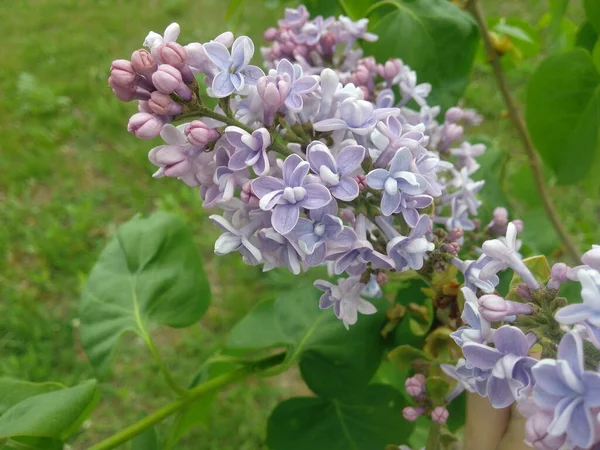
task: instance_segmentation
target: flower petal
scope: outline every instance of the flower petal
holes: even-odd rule
[[[307,153],[307,159],[313,172],[319,175],[321,166],[329,168],[333,173],[337,173],[337,169],[335,160],[326,145],[319,141],[313,141],[308,145],[306,155]]]
[[[280,234],[287,234],[294,228],[299,218],[299,208],[297,204],[295,205],[285,204],[287,205],[277,205],[273,210],[272,218],[271,219],[273,228]]]
[[[381,205],[381,211],[384,216],[391,216],[399,206],[401,201],[401,193],[397,192],[391,195],[386,191],[384,191],[382,196]]]
[[[526,337],[520,329],[509,325],[504,325],[496,330],[494,337],[494,343],[496,347],[501,353],[508,354],[512,354],[520,356],[526,356],[530,347]]]
[[[281,180],[277,178],[270,176],[262,176],[252,181],[252,191],[259,199],[271,192],[283,190],[285,186]]]
[[[413,158],[412,154],[408,148],[404,147],[397,151],[391,161],[390,166],[390,173],[398,172],[403,171],[409,171],[410,163],[412,162]]]
[[[498,361],[502,358],[503,354],[499,351],[482,344],[476,343],[466,343],[462,349],[466,359],[471,364],[479,369],[488,370],[492,369]]]
[[[212,87],[213,95],[218,98],[226,97],[230,95],[235,91],[235,87],[231,80],[229,72],[223,71],[217,74],[213,80]]]
[[[333,196],[343,201],[351,201],[358,197],[359,193],[359,186],[357,182],[354,178],[349,177],[341,178],[338,185],[331,188],[331,192]]]
[[[490,377],[487,388],[488,397],[491,403],[494,408],[502,408],[506,407],[510,405],[514,402],[514,397],[511,391],[507,378],[502,379],[495,377]]]
[[[308,167],[308,164],[300,156],[296,154],[292,154],[285,159],[282,169],[284,184],[291,187],[295,186],[299,186],[301,184],[292,184],[291,182],[293,174],[296,168],[303,163],[306,163]],[[299,175],[302,173],[300,172],[297,174]]]
[[[568,305],[556,311],[555,316],[556,321],[564,325],[569,325],[578,323],[582,322],[588,318],[592,313],[592,311],[589,305],[583,304],[574,304]]]
[[[375,169],[368,173],[366,179],[368,186],[374,189],[380,190],[384,189],[385,182],[390,175],[388,171],[384,169]]]
[[[207,43],[203,45],[204,50],[211,61],[222,71],[229,72],[230,56],[228,49],[221,43],[213,41]]]
[[[234,42],[232,48],[231,57],[233,68],[238,71],[245,67],[250,61],[254,53],[254,45],[252,41],[249,37],[245,36],[239,36]]]
[[[331,119],[326,119],[313,124],[313,129],[317,131],[331,131],[347,129],[348,127],[345,121],[341,119],[335,118],[329,118]]]
[[[563,336],[558,346],[558,358],[567,362],[576,377],[581,378],[584,370],[583,359],[584,359],[583,352],[583,343],[578,334],[571,332]]]
[[[343,148],[340,152],[337,158],[337,162],[338,172],[342,177],[349,174],[358,168],[359,168],[365,156],[366,151],[364,146],[357,145],[350,145]]]
[[[330,191],[324,186],[320,184],[316,183],[310,183],[303,186],[306,190],[306,197],[297,204],[307,209],[315,209],[323,207],[329,203],[332,199]]]

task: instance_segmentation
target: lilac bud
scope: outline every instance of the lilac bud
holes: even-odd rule
[[[459,140],[463,138],[463,133],[464,131],[462,126],[454,124],[447,124],[447,125],[444,129],[445,133],[445,137],[447,141],[453,142]]]
[[[140,49],[133,52],[131,59],[132,66],[136,72],[142,75],[149,80],[151,79],[152,75],[157,69],[157,64],[153,56],[149,52],[144,49]]]
[[[419,416],[421,416],[424,412],[424,408],[420,407],[415,408],[411,407],[405,407],[402,412],[404,419],[413,422],[417,420]]]
[[[281,47],[278,43],[274,43],[272,47],[269,49],[268,58],[269,59],[273,61],[280,59],[282,55],[282,51]]]
[[[152,76],[152,81],[157,90],[165,94],[170,94],[175,93],[185,101],[191,100],[192,94],[191,90],[183,83],[182,75],[180,71],[171,65],[165,64],[161,64],[156,72]]]
[[[478,114],[477,113],[474,109],[466,109],[465,111],[464,109],[464,114],[463,118],[464,122],[470,125],[476,126],[481,124],[483,120],[483,117]]]
[[[111,77],[109,77],[108,81],[115,95],[118,99],[122,101],[127,102],[134,100],[140,100],[144,101],[150,99],[151,95],[149,91],[145,89],[138,86],[135,86],[131,88],[125,88],[114,85],[113,81]]]
[[[112,87],[113,86],[125,89],[133,89],[135,85],[136,81],[136,73],[130,61],[120,59],[122,60],[116,60],[112,62],[110,70],[111,73],[110,78]]]
[[[567,435],[553,436],[548,433],[548,429],[553,420],[554,413],[551,411],[547,411],[540,410],[526,420],[525,429],[525,440],[536,449],[541,450],[558,450],[565,444]]]
[[[165,122],[158,117],[148,113],[142,112],[132,115],[128,124],[128,131],[135,134],[138,138],[146,140],[151,139],[159,135]]]
[[[365,86],[358,86],[359,89],[363,92],[363,96],[364,100],[369,100],[370,94],[369,89]]]
[[[552,266],[551,273],[551,277],[547,285],[548,289],[554,289],[558,290],[563,282],[568,280],[567,274],[571,268],[564,263],[557,263]],[[587,253],[581,258],[586,257]]]
[[[148,158],[154,165],[163,167],[163,174],[168,177],[177,178],[187,173],[191,167],[191,163],[184,149],[184,147],[172,145],[164,145],[153,148],[149,153]]]
[[[189,143],[195,146],[202,147],[206,146],[209,142],[213,142],[219,139],[220,135],[216,130],[209,127],[203,122],[198,120],[195,120],[185,127],[184,131],[187,137]]]
[[[247,180],[241,187],[240,197],[242,201],[250,206],[254,207],[258,207],[260,199],[252,192],[251,185],[252,180]]]
[[[271,42],[277,40],[279,33],[279,31],[275,28],[271,27],[266,30],[265,31],[263,36],[265,40]]]
[[[414,377],[411,377],[406,379],[405,383],[405,387],[408,394],[412,397],[417,397],[424,392],[424,384],[418,379]]]
[[[368,56],[360,60],[360,64],[367,68],[368,71],[373,74],[376,74],[378,69],[378,65],[376,59],[372,56]]]
[[[257,83],[257,88],[260,98],[264,101],[266,105],[277,108],[281,107],[284,103],[290,91],[290,85],[283,79],[267,76],[262,76]]]
[[[502,321],[507,316],[508,310],[508,305],[505,299],[496,295],[490,294],[481,296],[478,300],[479,310],[480,314],[487,320],[491,322]]]
[[[297,44],[299,45],[296,45],[292,52],[295,57],[299,57],[306,58],[309,56],[310,50],[307,46],[302,44]]]
[[[296,47],[296,43],[291,40],[284,42],[280,45],[280,46],[282,53],[287,54],[293,54],[294,51]]]
[[[448,418],[449,414],[448,410],[444,407],[443,406],[439,406],[435,408],[434,409],[431,414],[431,419],[435,422],[441,425],[445,424]]]
[[[394,58],[389,60],[383,65],[378,65],[378,71],[379,75],[386,80],[393,80],[400,72],[402,68],[402,64],[399,59]]]
[[[508,222],[508,211],[503,207],[498,207],[494,209],[493,214],[493,220],[496,225],[504,227],[507,226]]]
[[[600,270],[600,246],[595,246],[590,250],[589,250],[581,257],[581,261],[585,264],[591,267],[596,270]]]
[[[455,256],[459,253],[460,249],[461,248],[459,244],[455,242],[449,242],[451,243],[446,243],[441,246],[441,248],[442,252],[447,253],[453,256]]]
[[[171,97],[158,91],[156,91],[151,94],[151,98],[148,103],[148,105],[151,109],[153,113],[160,115],[166,115],[173,116],[182,114],[183,110],[183,106],[179,103],[173,101]]]
[[[165,64],[171,65],[181,72],[182,78],[185,83],[190,83],[194,80],[194,76],[187,64],[187,54],[185,49],[181,45],[174,42],[169,42],[169,43],[159,46],[157,50],[157,53],[161,61]]]
[[[334,54],[335,50],[336,40],[335,35],[331,32],[327,32],[321,37],[320,42],[322,51],[325,56],[330,56]]]
[[[513,220],[512,222],[515,226],[518,234],[522,233],[524,229],[524,224],[522,220],[516,219],[518,220]]]
[[[379,286],[383,286],[389,282],[389,278],[387,274],[384,272],[378,272],[377,275],[377,282]]]
[[[351,82],[358,86],[368,86],[371,80],[371,75],[368,70],[364,65],[359,65],[356,70],[352,73],[351,78]]]
[[[353,223],[355,220],[355,216],[352,210],[346,208],[341,211],[341,219],[346,222],[349,223]]]
[[[412,377],[415,379],[420,383],[423,385],[425,385],[426,381],[426,379],[424,375],[420,373],[416,374]]]
[[[464,235],[464,231],[460,228],[456,228],[448,232],[448,233],[445,239],[447,242],[457,242],[461,240]]]
[[[359,190],[362,191],[366,189],[367,188],[366,175],[362,174],[361,174],[354,177],[359,186]]]
[[[445,118],[446,122],[455,123],[460,121],[463,117],[463,111],[461,108],[457,107],[452,107],[447,110],[445,114]]]
[[[516,294],[520,297],[526,300],[530,300],[532,299],[531,292],[530,288],[524,283],[520,283],[516,288]]]

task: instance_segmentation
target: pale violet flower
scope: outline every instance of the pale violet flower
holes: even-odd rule
[[[498,408],[503,408],[512,404],[516,400],[525,399],[534,382],[531,373],[531,369],[538,361],[528,356],[529,351],[536,341],[534,334],[525,335],[520,329],[508,325],[504,325],[496,330],[493,337],[494,348],[481,344],[473,342],[464,343],[462,350],[468,363],[482,370],[491,370],[487,388],[487,395],[493,407]]]
[[[352,175],[360,166],[364,158],[366,152],[364,146],[354,145],[349,145],[344,147],[335,158],[325,144],[319,141],[313,141],[308,146],[306,151],[307,159],[313,172],[317,174],[328,188],[334,197],[344,201],[352,201],[359,195],[359,187],[357,182]]]
[[[561,339],[558,349],[558,359],[547,359],[537,362],[532,371],[535,381],[533,396],[535,404],[540,408],[553,413],[553,419],[547,429],[551,436],[561,436],[565,433],[569,444],[588,449],[597,439],[596,435],[597,421],[595,408],[600,407],[600,373],[584,370],[584,358],[583,343],[580,336],[574,332],[569,332]]]
[[[256,84],[259,77],[264,76],[264,72],[258,66],[248,65],[254,53],[254,45],[251,39],[245,36],[240,36],[234,42],[230,53],[226,46],[220,42],[216,41],[209,42],[203,45],[206,54],[219,70],[212,82],[212,89],[213,95],[219,98],[227,97],[235,92],[241,92],[244,88],[246,84]]]
[[[411,164],[413,161],[413,156],[409,149],[405,147],[398,150],[392,159],[389,170],[383,169],[375,169],[368,173],[367,178],[367,183],[371,188],[384,191],[382,195],[381,204],[381,211],[384,216],[389,216],[393,214],[400,205],[403,194],[414,195],[422,194],[427,187],[427,182],[422,175],[411,172]]]
[[[450,335],[453,340],[461,347],[468,342],[474,342],[482,344],[489,342],[493,335],[493,330],[490,323],[480,315],[478,308],[478,300],[474,292],[466,287],[461,288],[465,301],[461,318],[466,325],[461,327]]]
[[[371,303],[361,298],[361,294],[365,287],[360,281],[360,277],[356,276],[352,277],[339,279],[337,286],[327,281],[321,280],[315,281],[314,286],[318,289],[325,292],[320,299],[319,305],[321,309],[326,309],[332,307],[337,318],[341,320],[346,328],[356,323],[358,318],[358,312],[367,315],[374,314],[378,311]]]
[[[306,179],[309,169],[309,163],[303,160],[300,156],[294,154],[287,157],[283,165],[283,180],[270,176],[262,176],[252,181],[252,189],[254,193],[260,200],[260,208],[264,210],[272,210],[272,224],[274,229],[281,234],[289,233],[297,224],[301,208],[314,209],[320,208],[328,204],[332,198],[328,189],[320,183],[312,183]]]
[[[398,110],[394,108],[388,108],[374,109],[373,103],[363,100],[358,100],[354,98],[346,98],[341,104],[339,109],[340,113],[340,118],[332,118],[323,120],[318,122],[313,125],[313,129],[317,131],[325,131],[348,130],[360,136],[365,136],[371,133],[376,127],[377,121],[392,114],[396,114]]]
[[[270,165],[267,155],[267,149],[271,143],[271,138],[269,132],[264,128],[260,128],[250,133],[236,126],[230,126],[225,129],[224,134],[227,140],[236,150],[230,159],[228,167],[232,170],[241,170],[250,165],[258,176],[265,174],[269,171]]]
[[[255,232],[264,226],[264,218],[259,216],[254,219],[240,229],[235,228],[230,222],[223,217],[216,215],[212,215],[208,218],[225,232],[215,241],[215,254],[220,255],[224,255],[238,250],[243,256],[244,260],[247,264],[254,265],[258,264],[263,261],[262,255],[260,250],[251,240]]]

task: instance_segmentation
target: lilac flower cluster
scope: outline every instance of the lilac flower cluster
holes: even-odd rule
[[[151,31],[144,43],[148,49],[135,51],[130,61],[114,61],[109,82],[118,98],[125,101],[138,100],[139,112],[130,119],[129,130],[144,140],[160,135],[165,142],[149,151],[149,160],[158,167],[154,177],[173,177],[198,190],[206,208],[220,207],[224,213],[209,218],[224,231],[215,244],[215,253],[222,255],[238,251],[248,265],[262,264],[265,270],[283,266],[295,274],[326,263],[332,275],[348,275],[336,284],[320,280],[314,285],[324,292],[319,306],[332,309],[346,327],[357,322],[357,314],[373,314],[376,308],[362,297],[379,295],[383,271],[421,270],[435,247],[433,224],[443,222],[451,229],[468,222],[479,206],[474,195],[484,182],[473,182],[469,177],[478,165],[473,160],[485,147],[462,142],[462,123],[475,123],[478,119],[472,111],[452,108],[441,125],[434,120],[440,109],[426,105],[430,85],[417,83],[415,72],[397,58],[378,65],[373,58],[364,58],[356,40],[374,41],[377,37],[366,31],[367,19],[354,22],[346,17],[310,19],[305,6],[287,10],[277,29],[266,30],[265,36],[273,45],[264,51],[266,72],[250,63],[255,51],[251,38],[224,33],[208,43],[178,44],[179,28],[175,23],[168,26],[163,36]],[[206,95],[219,99],[217,108],[206,107],[195,76],[201,76],[208,87]],[[405,106],[411,99],[420,107],[416,111]],[[442,251],[456,253],[457,248],[447,244]]]
[[[416,73],[400,59],[377,62],[355,45],[359,40],[374,41],[377,37],[367,31],[367,18],[354,22],[345,16],[311,19],[305,6],[286,10],[285,17],[264,35],[271,45],[261,49],[265,70],[251,64],[255,51],[253,40],[227,32],[206,43],[177,44],[179,25],[169,24],[163,36],[150,31],[141,49],[134,52],[130,60],[113,61],[109,83],[118,99],[128,102],[138,100],[138,112],[129,119],[128,130],[141,139],[163,138],[164,144],[150,149],[148,159],[157,167],[154,178],[173,177],[198,190],[205,208],[220,208],[223,212],[209,217],[223,232],[214,244],[217,255],[239,252],[248,265],[262,265],[264,271],[282,267],[295,274],[323,264],[338,281],[316,280],[315,287],[323,292],[318,306],[328,309],[347,327],[357,322],[359,314],[375,314],[375,306],[366,299],[379,296],[388,272],[420,271],[425,276],[453,265],[464,275],[462,324],[451,336],[465,356],[455,365],[442,365],[444,372],[459,383],[445,398],[448,403],[464,390],[486,397],[498,409],[519,401],[527,420],[527,441],[537,449],[585,449],[600,441],[600,376],[594,367],[584,367],[584,341],[600,349],[600,246],[596,246],[583,256],[582,265],[571,268],[562,262],[553,266],[548,280],[538,280],[519,253],[522,222],[509,220],[505,208],[495,208],[491,222],[483,229],[475,219],[480,205],[477,195],[485,182],[472,179],[486,146],[464,141],[465,127],[479,124],[481,119],[474,111],[453,106],[439,121],[440,107],[426,103],[432,86],[418,82]],[[404,418],[413,420],[425,413],[440,425],[446,421],[449,412],[442,406],[433,408],[425,400],[425,378],[418,376],[407,379],[406,388],[417,404],[404,410]],[[562,282],[580,281],[583,303],[565,306],[558,293]],[[509,269],[521,280],[508,299],[498,294],[499,273]],[[473,259],[459,259],[459,251],[472,230],[493,238],[469,246]],[[544,335],[544,327],[552,327],[554,341]],[[199,76],[208,88],[200,93]],[[206,100],[211,97],[218,106],[208,107]]]

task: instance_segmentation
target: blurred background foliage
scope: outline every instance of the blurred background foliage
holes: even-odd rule
[[[182,42],[205,41],[228,29],[251,36],[259,46],[265,28],[275,25],[285,5],[280,2],[198,0],[194,2],[178,1],[99,0],[91,3],[62,0],[25,0],[0,4],[5,43],[0,49],[0,224],[0,374],[36,381],[60,380],[69,386],[93,375],[78,340],[77,304],[82,282],[114,228],[136,213],[161,209],[181,214],[192,230],[212,283],[213,303],[201,324],[182,330],[156,329],[154,335],[167,363],[182,384],[207,356],[222,344],[230,328],[257,302],[290,283],[290,278],[279,272],[264,274],[258,268],[245,266],[236,255],[216,259],[211,250],[218,232],[209,222],[196,192],[171,179],[154,180],[146,155],[153,142],[141,142],[126,132],[126,124],[133,107],[114,98],[106,82],[111,60],[129,56],[129,50],[140,46],[149,29],[160,32],[174,20],[182,26]],[[551,252],[553,257],[561,257],[560,244],[543,211],[517,134],[508,118],[483,51],[479,47],[472,76],[462,104],[476,109],[486,118],[471,140],[485,142],[491,149],[483,159],[482,177],[488,180],[483,196],[489,203],[482,210],[481,219],[486,221],[497,202],[511,208],[511,217],[525,220],[523,239],[530,243],[532,252]],[[553,0],[484,0],[484,6],[514,93],[524,105],[526,85],[542,57],[573,46],[575,42],[590,46],[595,40],[593,28],[577,28],[583,21],[583,4],[572,0],[561,19],[557,11],[564,2]],[[177,448],[200,450],[252,450],[265,448],[265,422],[275,403],[306,390],[293,371],[277,377],[234,386],[220,394],[202,428],[194,429]],[[150,356],[142,350],[143,342],[128,337],[112,375],[101,387],[103,400],[93,414],[76,446],[82,449],[137,419],[142,410],[154,410],[171,398]],[[574,185],[560,185],[550,168],[546,172],[551,194],[568,230],[582,249],[598,241],[599,207],[596,170]],[[308,5],[335,12],[337,4],[334,0],[310,0]]]

